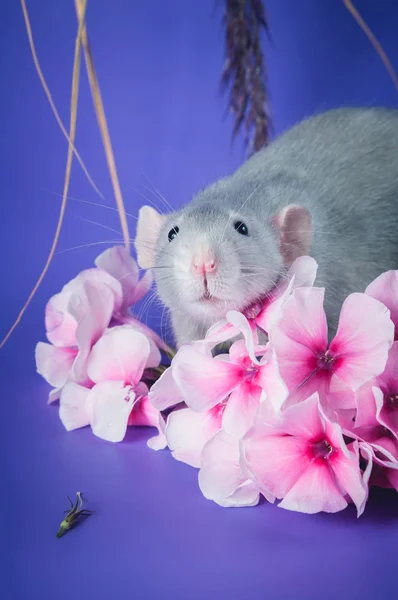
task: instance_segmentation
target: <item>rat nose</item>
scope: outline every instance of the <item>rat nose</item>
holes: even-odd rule
[[[207,253],[203,253],[195,255],[193,259],[192,264],[193,271],[197,274],[205,274],[214,273],[216,269],[216,261],[213,253],[209,252],[205,252]]]

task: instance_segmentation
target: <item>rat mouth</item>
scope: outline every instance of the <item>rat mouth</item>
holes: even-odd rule
[[[209,304],[216,304],[220,302],[222,301],[218,298],[214,296],[207,291],[199,298],[199,302]]]
[[[204,280],[204,292],[201,297],[200,295],[199,302],[202,304],[213,304],[211,305],[217,304],[221,302],[221,299],[220,299],[215,296],[209,291],[207,279],[205,275]]]

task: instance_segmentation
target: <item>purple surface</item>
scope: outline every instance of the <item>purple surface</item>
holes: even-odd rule
[[[119,229],[117,214],[101,208],[70,201],[59,250],[86,244],[99,244],[59,254],[27,314],[0,357],[2,400],[1,438],[2,474],[0,542],[2,549],[1,597],[7,600],[21,599],[124,598],[151,599],[264,598],[287,600],[396,598],[396,558],[398,554],[398,497],[383,491],[374,494],[365,514],[358,522],[351,508],[338,515],[304,516],[265,504],[249,509],[223,509],[204,499],[197,486],[197,471],[173,460],[167,451],[156,453],[145,447],[151,431],[131,428],[125,441],[115,446],[95,438],[88,429],[66,434],[58,418],[56,407],[46,407],[48,387],[35,373],[33,354],[35,343],[44,338],[43,315],[45,301],[107,246],[98,242],[121,239],[118,235],[75,217],[82,217]],[[138,2],[90,2],[87,19],[128,212],[135,214],[143,200],[137,190],[149,195],[144,171],[174,206],[186,201],[197,189],[240,164],[244,155],[240,145],[230,146],[231,122],[221,120],[225,105],[218,95],[218,82],[223,60],[223,38],[219,13],[214,12],[213,0],[149,0]],[[6,331],[29,292],[45,260],[56,221],[67,150],[34,71],[18,1],[0,3],[1,91],[0,192],[1,272],[1,334]],[[340,2],[332,0],[267,0],[274,43],[267,52],[275,129],[277,133],[314,111],[344,104],[397,105],[397,95],[379,59]],[[39,56],[62,117],[68,123],[68,104],[75,30],[73,2],[28,1]],[[111,189],[85,76],[81,85],[77,145],[94,177],[112,205]],[[377,3],[366,0],[356,3],[398,67],[397,28],[398,8],[394,0]],[[79,490],[83,491],[96,514],[59,541],[55,537],[67,496]],[[75,163],[70,195],[93,202],[99,201]],[[154,305],[148,312],[149,323],[160,330],[160,313]]]

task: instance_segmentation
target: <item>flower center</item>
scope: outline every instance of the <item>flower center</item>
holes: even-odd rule
[[[325,459],[329,459],[331,455],[333,452],[333,448],[331,444],[326,440],[321,440],[323,441],[315,442],[312,444],[312,448],[313,454],[315,458]]]
[[[316,362],[317,368],[325,370],[331,370],[335,357],[331,356],[328,350],[327,351],[317,355],[317,360]]]
[[[126,383],[125,386],[126,396],[125,394],[124,400],[127,404],[131,399],[131,395],[134,394],[136,400],[140,399],[145,393],[147,390],[145,386],[142,382],[138,382],[138,384],[134,385],[130,383]]]
[[[246,318],[250,320],[254,319],[258,316],[261,311],[264,305],[260,302],[255,302],[247,308],[244,312]]]
[[[388,407],[392,409],[398,409],[398,395],[397,393],[393,393],[388,395],[385,397],[385,402]]]
[[[126,397],[125,395],[124,400],[127,404],[130,400],[130,397],[132,392],[134,392],[134,387],[130,385],[126,392]]]
[[[253,363],[251,359],[247,355],[243,360],[241,364],[245,371],[244,375],[244,379],[250,381],[255,377],[258,371],[258,366]]]

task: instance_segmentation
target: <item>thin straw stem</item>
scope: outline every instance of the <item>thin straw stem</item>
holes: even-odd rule
[[[79,25],[75,43],[75,49],[73,69],[71,98],[70,117],[70,125],[68,151],[66,166],[62,201],[56,229],[52,245],[47,260],[43,269],[25,304],[21,310],[17,318],[0,344],[0,349],[3,347],[21,320],[24,314],[46,274],[53,258],[57,245],[64,217],[67,200],[73,157],[73,150],[76,130],[77,110],[80,68],[81,48],[81,41],[87,2],[87,0],[82,0],[82,9],[79,18]]]
[[[30,48],[35,67],[40,81],[56,120],[63,134],[70,144],[70,137],[61,119],[52,97],[52,95],[49,89],[42,71],[35,47],[29,16],[28,14],[25,0],[21,0],[21,4]],[[104,200],[106,200],[94,182],[87,169],[80,155],[73,144],[73,151],[79,163],[89,182],[97,194]]]
[[[387,70],[397,91],[398,91],[398,78],[397,74],[388,57],[382,46],[373,33],[358,11],[354,6],[350,0],[342,0],[346,8],[350,13],[366,35],[378,54]]]
[[[130,243],[130,239],[126,214],[118,177],[112,146],[109,133],[103,104],[99,85],[95,70],[93,59],[89,43],[87,31],[85,26],[83,26],[82,38],[86,67],[90,85],[94,106],[101,134],[106,156],[109,171],[114,191],[115,199],[119,214],[124,241],[127,250],[129,250]],[[84,0],[75,0],[76,14],[80,21],[83,10]]]

